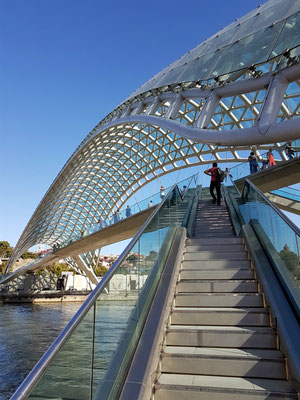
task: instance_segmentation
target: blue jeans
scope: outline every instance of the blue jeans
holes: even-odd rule
[[[250,174],[255,173],[256,173],[258,169],[258,165],[256,164],[254,164],[250,163]]]

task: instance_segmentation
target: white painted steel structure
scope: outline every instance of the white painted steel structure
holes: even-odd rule
[[[130,196],[146,184],[170,172],[180,169],[213,162],[240,162],[245,156],[243,151],[255,145],[256,152],[275,146],[286,160],[281,143],[300,138],[299,100],[300,72],[299,54],[300,34],[300,0],[270,0],[261,6],[222,30],[185,55],[162,71],[135,92],[96,126],[76,149],[48,190],[23,232],[15,248],[7,270],[22,253],[35,244],[42,243],[50,245],[64,242],[96,222],[99,217],[106,218],[115,208],[124,205]]]

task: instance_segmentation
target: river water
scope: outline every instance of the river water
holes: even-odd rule
[[[123,334],[128,334],[128,319],[135,305],[135,300],[126,299],[121,301],[117,299],[109,300],[105,297],[97,302],[95,314],[96,320],[94,325],[93,309],[89,311],[60,351],[34,390],[32,395],[38,398],[65,398],[81,400],[85,400],[89,397],[91,369],[92,340],[93,330],[95,337],[93,378],[93,392],[97,389],[105,377],[110,362],[114,357]],[[42,304],[0,305],[0,400],[8,400],[36,363],[76,312],[82,303],[66,303],[54,304]]]
[[[45,351],[72,317],[81,305],[81,303],[62,303],[58,304],[36,304],[0,305],[0,400],[8,400],[13,393]]]

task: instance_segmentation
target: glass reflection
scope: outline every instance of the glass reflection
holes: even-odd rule
[[[271,242],[278,255],[282,261],[291,279],[291,285],[297,287],[297,296],[299,296],[300,278],[300,264],[299,241],[299,237],[296,233],[264,198],[260,193],[256,190],[246,181],[242,198],[242,203],[239,207],[244,219],[247,224],[252,220],[257,220]]]
[[[288,18],[282,31],[273,50],[273,56],[281,54],[284,50],[288,49],[292,49],[294,47],[299,45],[300,29],[300,11]]]

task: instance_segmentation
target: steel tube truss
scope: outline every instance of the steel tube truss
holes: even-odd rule
[[[232,65],[225,71],[221,62],[209,66],[210,75],[200,80],[197,71],[204,71],[211,53],[200,55],[201,46],[184,56],[186,64],[180,59],[171,66],[132,95],[100,122],[87,136],[71,156],[45,195],[26,227],[15,248],[7,270],[22,253],[35,244],[42,243],[50,245],[64,242],[96,222],[100,218],[107,218],[113,211],[126,203],[131,196],[148,183],[168,173],[184,168],[210,163],[214,161],[230,163],[245,160],[245,152],[254,146],[257,152],[274,147],[286,158],[282,148],[284,142],[300,138],[299,100],[300,92],[299,35],[296,30],[300,14],[300,1],[286,1],[272,0],[263,5],[260,13],[253,12],[239,20],[205,43],[206,48],[220,42],[220,36],[227,38],[221,52],[225,62],[235,48],[239,68],[233,69]],[[262,48],[266,52],[258,57],[252,42],[257,36],[268,39],[272,46],[266,42]],[[280,2],[284,10],[282,18],[277,11],[270,15],[271,7],[277,10]],[[253,30],[252,19],[259,27],[258,31],[248,35],[246,27]],[[279,28],[274,30],[267,26],[271,23]],[[259,20],[266,11],[268,18]],[[291,50],[284,47],[287,42],[291,45]],[[222,74],[216,75],[218,64]],[[220,61],[218,50],[213,51]],[[294,32],[293,38],[285,31]],[[245,47],[236,47],[239,41]]]

